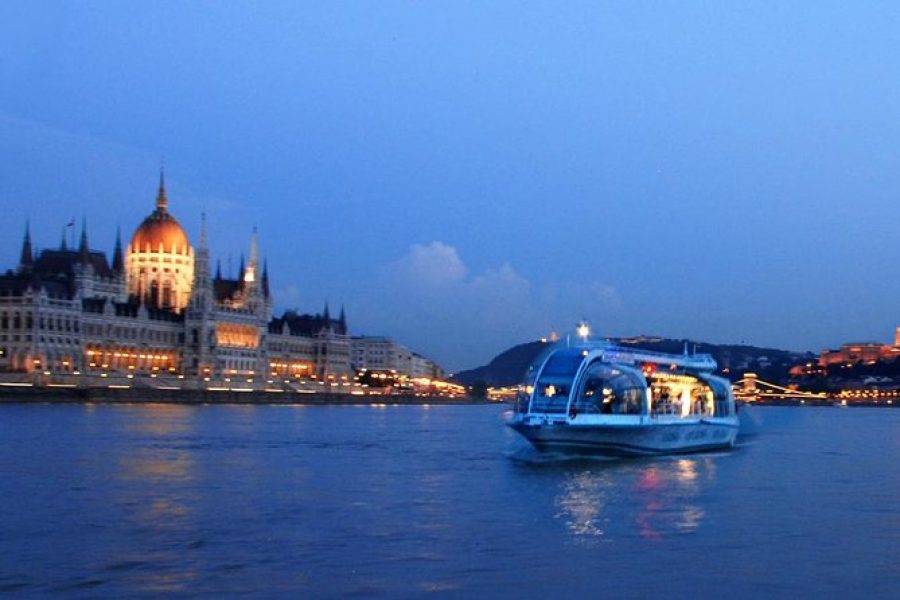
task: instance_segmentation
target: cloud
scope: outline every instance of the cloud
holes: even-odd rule
[[[427,245],[414,244],[408,254],[391,266],[391,270],[408,277],[415,285],[444,286],[459,283],[465,279],[468,270],[460,258],[456,248],[438,241],[434,241]]]
[[[496,267],[473,273],[463,260],[455,247],[439,240],[425,244],[413,244],[405,255],[381,268],[369,290],[370,294],[359,302],[369,316],[359,324],[378,323],[378,333],[385,333],[455,369],[481,364],[509,346],[544,336],[552,329],[563,331],[572,328],[579,319],[617,312],[623,304],[615,287],[599,281],[572,282],[547,282],[537,285],[507,262]]]

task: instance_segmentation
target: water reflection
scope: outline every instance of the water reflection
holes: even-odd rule
[[[136,432],[154,436],[163,436],[187,433],[192,427],[192,418],[196,411],[195,407],[177,404],[147,404],[134,409],[130,414],[126,426],[131,430]]]
[[[689,533],[701,528],[705,514],[700,501],[700,495],[715,479],[716,469],[714,459],[707,457],[694,458],[664,459],[649,461],[625,461],[591,464],[587,469],[580,463],[577,470],[567,470],[561,473],[560,492],[554,501],[558,511],[554,517],[563,520],[569,532],[579,538],[636,534],[645,539],[661,539],[672,534]]]
[[[157,484],[164,480],[173,480],[186,481],[191,479],[191,456],[185,451],[150,449],[141,449],[136,451],[134,455],[122,457],[120,461],[121,469],[120,476],[124,479],[135,481],[142,481]]]
[[[566,525],[574,535],[583,536],[602,536],[604,532],[600,518],[606,499],[606,495],[610,488],[608,475],[604,473],[594,473],[586,471],[572,476],[563,482],[564,492],[557,498],[557,504],[561,511],[555,516],[566,518]]]
[[[166,593],[182,593],[195,585],[198,575],[185,552],[204,545],[198,530],[198,516],[195,509],[199,502],[197,492],[198,473],[196,443],[192,440],[195,412],[192,407],[173,405],[150,405],[130,413],[126,430],[139,434],[125,453],[119,457],[117,477],[123,485],[113,487],[115,504],[125,508],[124,524],[140,542],[137,546],[153,548],[148,551],[136,552],[131,548],[120,556],[130,563],[146,565],[150,568],[122,572],[121,577],[131,580],[136,589],[153,594]],[[165,545],[158,542],[164,539],[169,541]]]

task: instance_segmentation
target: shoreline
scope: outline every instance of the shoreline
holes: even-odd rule
[[[239,388],[223,389],[147,387],[54,386],[6,383],[0,386],[0,405],[37,403],[52,404],[170,404],[193,405],[303,405],[318,406],[341,405],[510,405],[510,401],[466,396],[417,395],[413,394],[364,394],[345,392],[335,392]],[[784,406],[846,408],[900,408],[900,404],[872,399],[847,401],[845,405],[837,397],[804,401],[772,399],[743,403],[748,407]]]
[[[318,405],[322,406],[337,405],[469,405],[502,404],[494,401],[464,397],[397,395],[361,395],[346,393],[319,393],[280,392],[260,390],[224,390],[184,389],[178,390],[147,388],[120,389],[95,387],[82,387],[78,388],[33,386],[35,387],[0,387],[0,405],[40,403],[57,404],[159,404],[214,405],[238,404],[245,405]]]

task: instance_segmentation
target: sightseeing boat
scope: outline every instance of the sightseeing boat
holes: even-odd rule
[[[508,424],[541,451],[580,455],[621,456],[645,456],[706,451],[733,447],[738,433],[739,423],[730,381],[712,374],[717,364],[709,354],[668,354],[622,347],[606,342],[589,342],[585,340],[575,344],[561,342],[548,349],[530,366],[519,389],[514,414]]]

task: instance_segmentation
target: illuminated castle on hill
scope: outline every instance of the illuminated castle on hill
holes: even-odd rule
[[[351,375],[351,342],[343,309],[338,319],[331,319],[327,306],[323,315],[299,315],[292,311],[274,319],[267,265],[260,265],[256,234],[251,238],[249,259],[235,280],[211,274],[205,217],[196,250],[170,210],[162,173],[153,212],[139,225],[124,251],[118,234],[111,262],[104,253],[89,248],[87,228],[83,222],[78,249],[68,249],[64,236],[59,248],[33,252],[30,228],[26,225],[19,265],[0,277],[0,371],[142,375],[168,373],[209,380],[234,377],[253,378],[296,376],[324,379],[343,379]]]
[[[900,325],[895,332],[894,346],[887,345],[877,342],[847,343],[842,345],[840,349],[828,349],[821,352],[818,366],[825,367],[844,364],[851,365],[858,363],[873,363],[882,360],[900,358]]]

